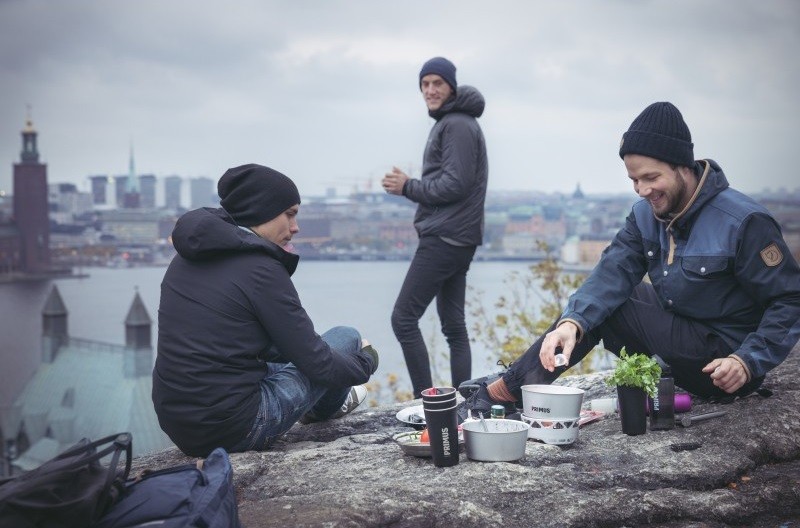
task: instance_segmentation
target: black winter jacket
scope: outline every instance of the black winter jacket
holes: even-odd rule
[[[483,240],[484,222],[484,206],[488,177],[488,162],[484,136],[476,118],[482,115],[485,105],[484,99],[478,90],[470,86],[459,86],[456,95],[430,114],[436,121],[429,134],[424,154],[421,179],[408,179],[402,191],[407,198],[419,204],[415,215],[414,224],[419,236],[437,236],[447,238],[465,245],[481,245]]]
[[[230,448],[246,436],[255,420],[260,404],[259,382],[267,372],[265,362],[291,362],[314,383],[331,387],[344,387],[365,383],[373,370],[372,358],[365,353],[344,356],[335,354],[316,332],[300,301],[290,277],[300,258],[275,244],[237,227],[222,209],[205,208],[188,212],[179,219],[172,236],[178,254],[167,269],[161,287],[157,357],[153,374],[153,401],[161,427],[181,450],[190,456],[204,456],[217,447]]]

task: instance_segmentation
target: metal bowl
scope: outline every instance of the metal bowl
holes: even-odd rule
[[[420,442],[422,431],[412,431],[395,434],[392,438],[400,447],[405,454],[423,458],[431,458],[432,454],[429,442]],[[461,433],[459,433],[459,445],[460,451],[463,451],[464,443],[464,439]]]
[[[462,426],[467,457],[472,460],[490,462],[519,460],[524,457],[530,425],[521,421],[506,419],[487,419],[482,421],[478,420],[464,422]]]

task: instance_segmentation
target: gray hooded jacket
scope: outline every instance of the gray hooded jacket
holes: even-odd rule
[[[404,196],[418,204],[414,224],[419,236],[439,236],[463,245],[481,245],[483,240],[484,220],[484,206],[488,176],[488,163],[484,136],[476,118],[482,115],[485,105],[485,100],[478,90],[470,86],[460,86],[456,95],[430,114],[436,121],[430,132],[424,154],[421,179],[408,179],[403,189]]]

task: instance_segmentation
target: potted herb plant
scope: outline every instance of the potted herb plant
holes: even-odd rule
[[[630,435],[637,435],[646,433],[646,404],[648,395],[653,398],[656,394],[658,381],[661,375],[661,368],[655,359],[642,354],[633,353],[629,355],[623,346],[614,371],[606,381],[608,385],[617,386],[618,399],[623,433]]]

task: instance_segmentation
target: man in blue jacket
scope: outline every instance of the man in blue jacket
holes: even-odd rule
[[[474,87],[457,85],[455,65],[445,58],[436,57],[424,63],[419,74],[419,86],[430,115],[436,121],[430,132],[424,153],[421,179],[413,179],[396,167],[383,178],[382,184],[386,192],[404,196],[418,205],[413,224],[419,236],[418,246],[395,304],[391,318],[393,330],[401,346],[409,372],[415,397],[432,384],[428,352],[417,322],[435,297],[439,319],[450,350],[450,368],[453,387],[471,377],[471,353],[464,312],[467,273],[477,247],[483,242],[484,206],[488,175],[488,166],[485,139],[476,118],[482,115],[485,105],[483,96]]]
[[[508,403],[521,399],[520,387],[524,384],[551,383],[568,367],[577,364],[601,339],[605,348],[618,355],[624,345],[628,351],[660,356],[671,368],[677,385],[701,397],[719,399],[745,395],[759,388],[766,374],[784,360],[800,338],[800,269],[783,239],[779,226],[764,207],[730,187],[720,166],[714,160],[694,160],[690,131],[678,109],[668,102],[650,104],[633,122],[621,140],[619,152],[636,193],[641,197],[588,279],[571,297],[560,319],[494,382],[480,387],[459,410],[463,419],[469,409],[484,412],[494,403]],[[568,361],[567,367],[556,367],[556,354],[562,352]]]
[[[299,230],[297,220],[300,198],[296,185],[282,173],[260,165],[250,164],[228,169],[217,184],[222,207],[192,210],[179,219],[171,237],[178,254],[167,269],[161,287],[157,355],[153,376],[152,397],[160,425],[177,446],[189,456],[205,456],[218,446],[231,452],[265,449],[297,422],[307,423],[346,415],[366,398],[364,384],[378,367],[378,355],[353,327],[336,327],[318,336],[290,279],[300,258],[292,252],[291,239]]]

